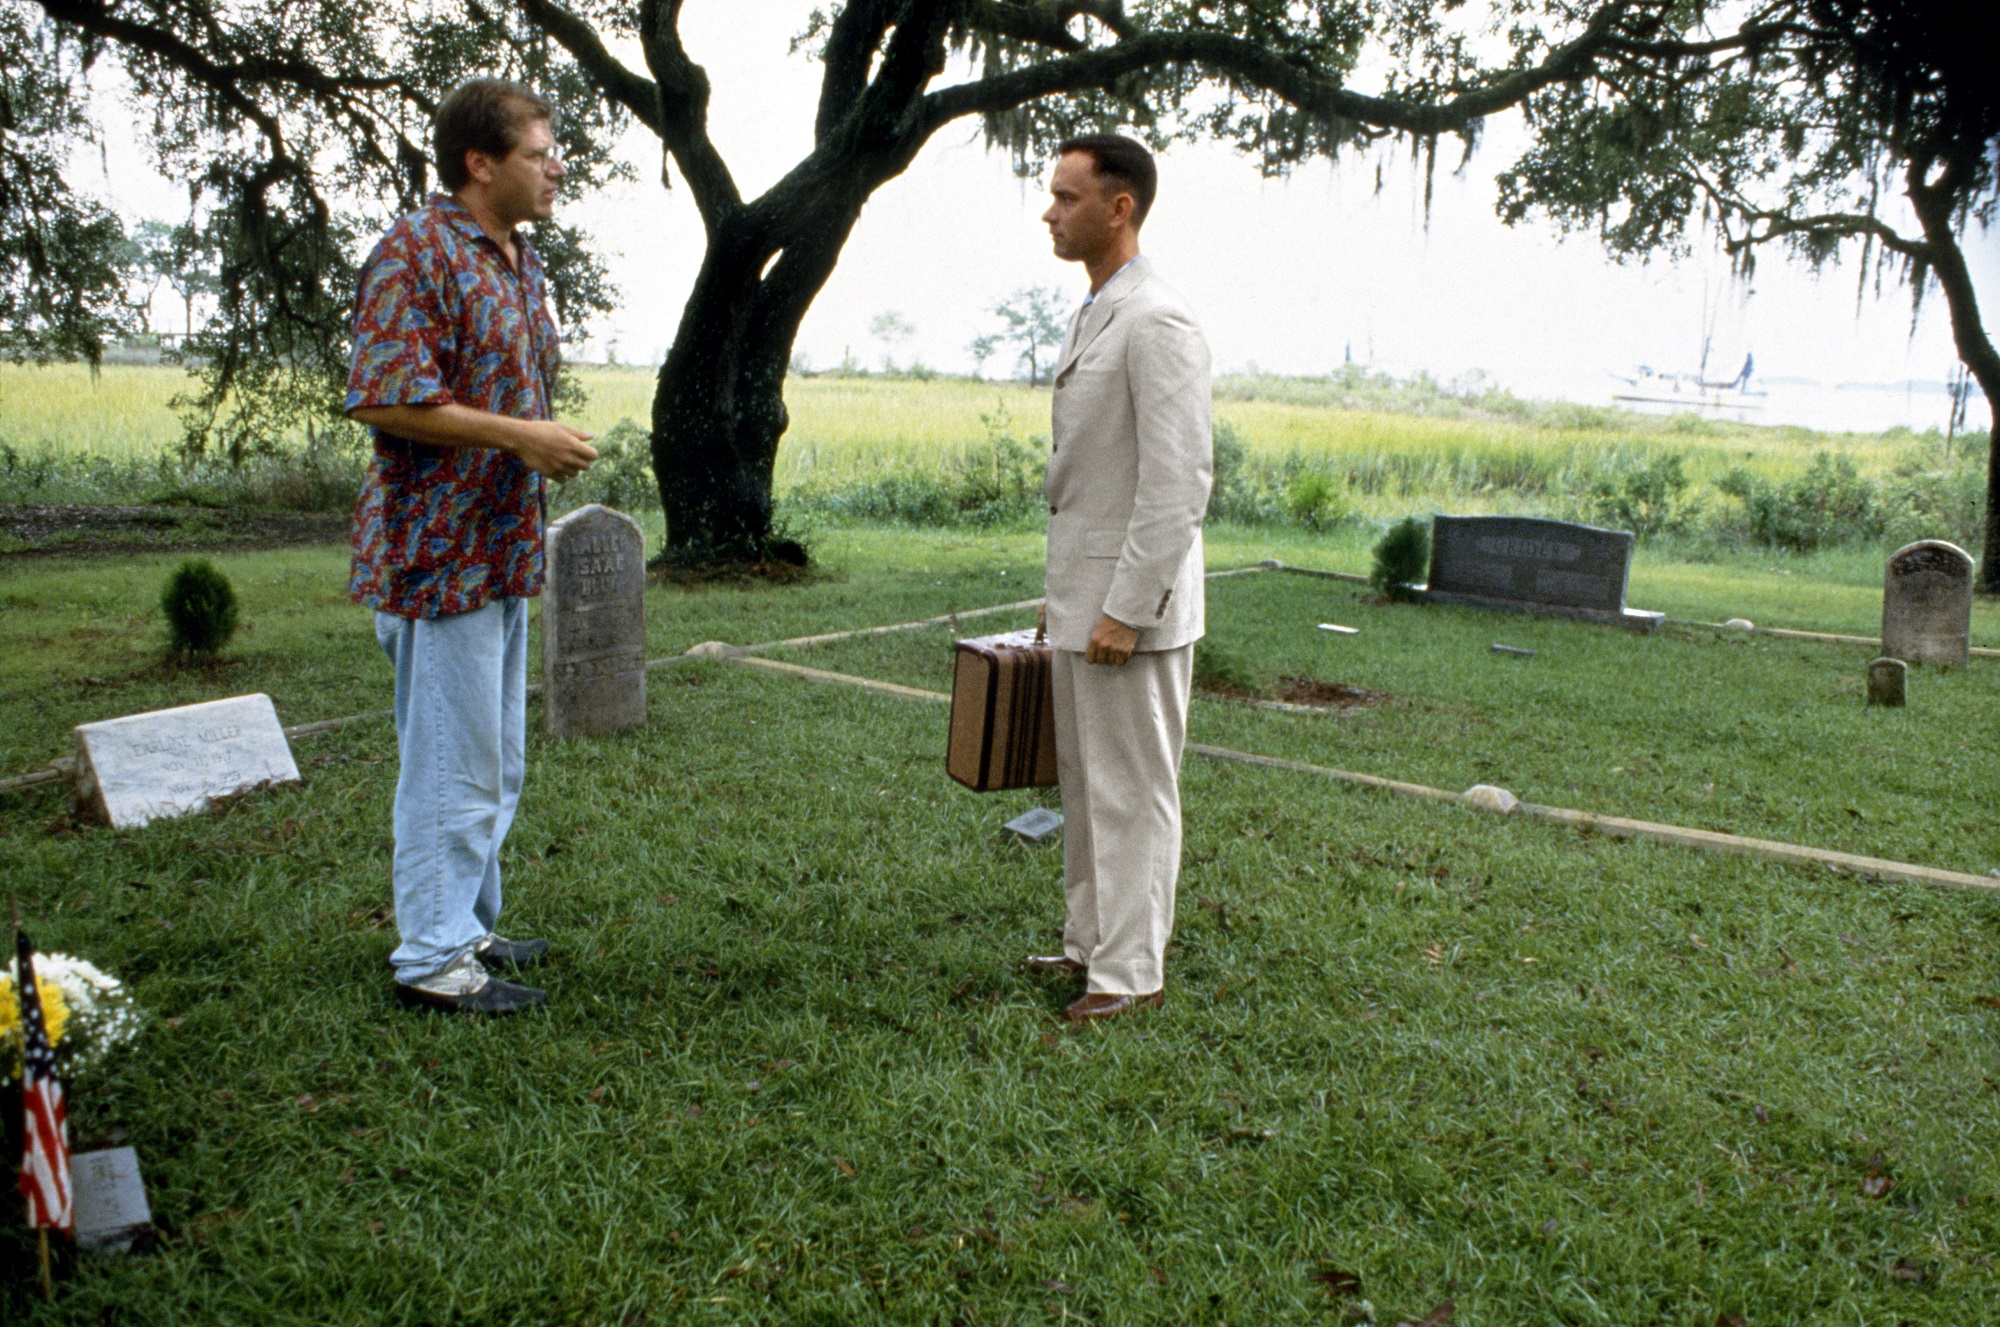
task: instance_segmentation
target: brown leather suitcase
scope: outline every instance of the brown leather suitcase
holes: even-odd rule
[[[951,711],[946,763],[949,776],[976,792],[1058,784],[1050,648],[1033,629],[956,641]]]

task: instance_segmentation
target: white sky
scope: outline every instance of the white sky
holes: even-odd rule
[[[1509,230],[1494,217],[1494,172],[1511,162],[1522,131],[1512,116],[1489,121],[1483,145],[1462,177],[1440,168],[1426,225],[1420,169],[1394,148],[1383,159],[1386,187],[1375,191],[1376,160],[1351,156],[1271,182],[1226,146],[1179,148],[1161,158],[1161,195],[1144,234],[1144,249],[1201,316],[1219,368],[1317,374],[1339,366],[1345,355],[1400,375],[1422,369],[1446,380],[1474,371],[1520,394],[1608,404],[1613,378],[1639,364],[1692,372],[1699,364],[1705,326],[1713,330],[1709,376],[1729,377],[1750,350],[1772,395],[1766,421],[1866,427],[1943,424],[1943,394],[1907,391],[1907,380],[1940,385],[1956,362],[1943,298],[1933,291],[1913,329],[1908,290],[1889,283],[1858,301],[1854,267],[1813,275],[1771,251],[1748,289],[1729,279],[1726,260],[1705,251],[1680,264],[1615,265],[1587,235],[1559,242],[1544,224]],[[797,349],[820,367],[851,354],[872,367],[887,349],[868,334],[874,316],[894,309],[917,329],[894,353],[952,372],[971,369],[968,342],[993,327],[990,305],[1027,285],[1052,285],[1080,299],[1082,270],[1054,259],[1039,218],[1044,182],[1016,180],[1004,155],[985,150],[975,121],[939,133],[906,174],[877,192],[801,331]],[[685,43],[713,80],[712,133],[747,196],[766,188],[808,152],[819,67],[786,51],[810,6],[795,0],[695,0],[683,15]],[[562,216],[597,236],[623,298],[619,311],[597,324],[583,357],[600,358],[609,344],[624,362],[656,362],[670,343],[701,257],[702,231],[684,183],[660,190],[658,141],[636,127],[619,149],[638,166],[639,181],[562,203]],[[131,148],[111,143],[102,187],[126,213],[176,217],[186,208],[183,189],[147,173]],[[1967,243],[1984,310],[2000,309],[2000,239],[1974,231]],[[1899,390],[1859,390],[1853,384],[1895,384]],[[1439,146],[1456,163],[1455,139]]]

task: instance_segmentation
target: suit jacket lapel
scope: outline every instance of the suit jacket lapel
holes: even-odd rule
[[[1113,319],[1117,304],[1144,279],[1151,267],[1144,255],[1136,257],[1101,289],[1095,299],[1083,309],[1074,323],[1062,358],[1053,377],[1060,377]]]

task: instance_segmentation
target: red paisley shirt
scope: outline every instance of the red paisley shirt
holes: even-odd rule
[[[361,275],[347,406],[458,404],[517,418],[547,419],[550,387],[559,365],[559,333],[549,312],[546,283],[537,253],[517,233],[518,273],[463,205],[442,194],[396,222],[368,259]],[[359,604],[411,619],[471,611],[496,598],[538,595],[543,583],[544,480],[511,454],[494,449],[440,447],[406,440],[376,430],[372,463],[355,512],[350,596]]]

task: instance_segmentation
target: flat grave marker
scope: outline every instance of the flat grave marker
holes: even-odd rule
[[[1657,631],[1664,614],[1631,609],[1624,605],[1633,541],[1633,534],[1542,518],[1506,516],[1439,516],[1434,517],[1429,578],[1423,594],[1425,600],[1569,617],[1645,632]]]
[[[144,1251],[151,1244],[153,1233],[150,1210],[135,1148],[128,1146],[72,1154],[71,1165],[75,1236],[80,1251],[105,1256]]]
[[[155,820],[200,813],[219,799],[267,786],[299,783],[300,776],[269,695],[258,693],[76,726],[75,805],[116,828],[134,828]]]
[[[1029,844],[1040,845],[1050,840],[1063,826],[1064,818],[1061,814],[1045,808],[1037,807],[1005,823],[1003,829],[1010,831]]]
[[[1892,554],[1886,565],[1883,603],[1882,654],[1914,664],[1923,663],[1964,667],[1968,663],[1974,561],[1964,549],[1943,540],[1925,540],[1910,544]]]
[[[547,540],[548,576],[543,598],[544,729],[552,736],[565,737],[606,733],[643,726],[646,718],[644,538],[636,523],[623,514],[598,504],[589,504],[551,524]]]

